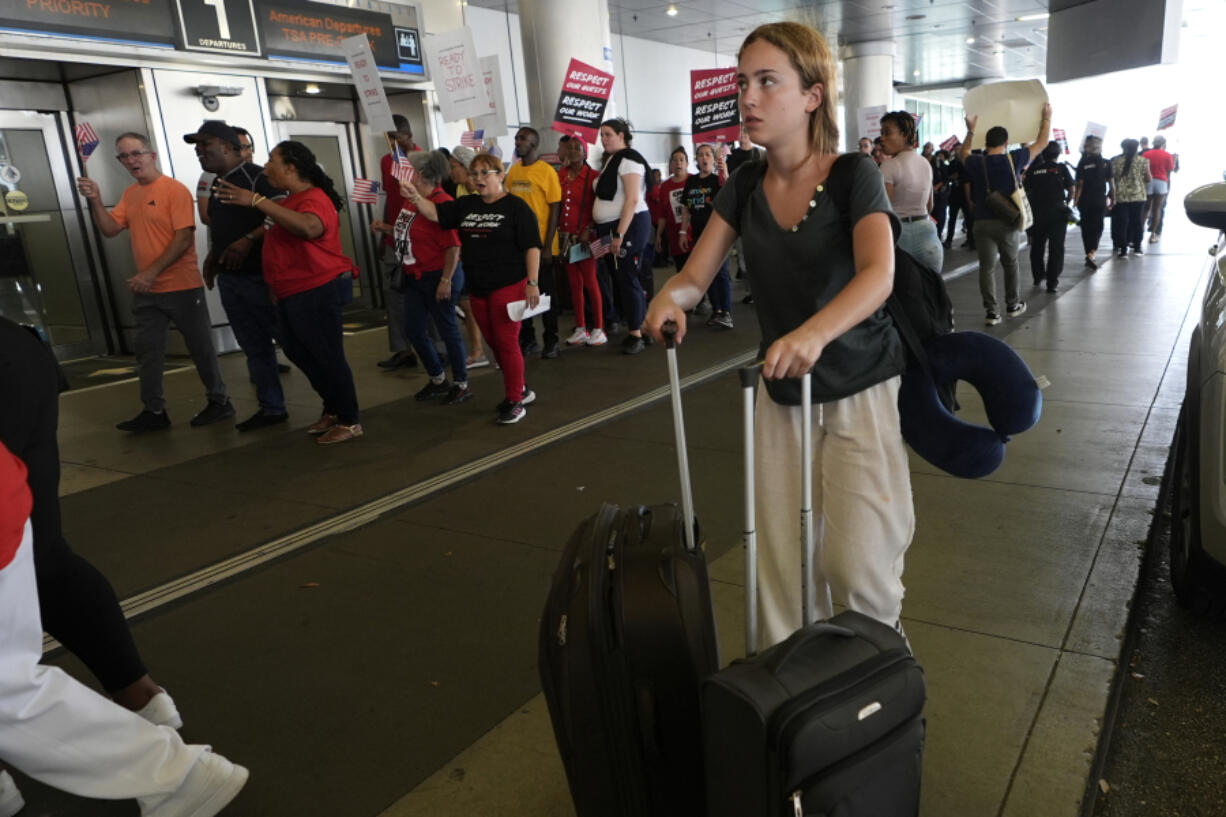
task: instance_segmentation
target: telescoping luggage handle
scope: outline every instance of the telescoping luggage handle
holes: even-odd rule
[[[681,390],[676,348],[676,324],[670,321],[662,324],[661,331],[665,344],[669,378],[681,490],[685,543],[687,550],[695,553],[697,546],[695,535],[695,519],[681,398]]]
[[[755,387],[762,371],[762,362],[739,369],[742,388],[745,491],[745,529],[743,533],[745,548],[746,628],[746,656],[756,655],[758,648],[758,590],[754,460],[754,413]],[[811,373],[805,372],[801,384],[802,439],[801,520],[802,557],[801,572],[802,600],[802,622],[806,627],[816,619],[816,590],[811,576],[815,550],[815,533],[812,502],[812,424]]]

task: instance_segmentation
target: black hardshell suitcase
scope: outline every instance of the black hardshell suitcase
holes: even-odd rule
[[[746,465],[747,652],[751,657],[735,662],[703,683],[704,750],[709,817],[913,817],[918,813],[925,723],[922,714],[926,693],[924,674],[895,628],[849,610],[823,622],[814,622],[813,592],[809,580],[813,551],[810,462],[805,458],[802,482],[802,573],[805,626],[780,643],[757,655],[756,541],[753,498],[753,390],[761,367],[742,370],[745,409]],[[810,375],[801,383],[806,451],[811,451],[808,420],[811,409]]]
[[[539,664],[543,688],[577,814],[584,817],[705,817],[700,700],[700,681],[720,668],[705,554],[696,544],[675,352],[670,341],[669,359],[682,486],[682,509],[673,504],[626,508],[606,503],[572,535],[554,576],[540,627]]]

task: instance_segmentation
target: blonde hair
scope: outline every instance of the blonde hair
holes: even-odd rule
[[[820,155],[834,153],[838,151],[839,131],[837,120],[837,79],[834,55],[822,35],[812,27],[794,22],[779,22],[759,26],[747,36],[738,53],[738,63],[748,46],[759,40],[769,43],[784,52],[799,76],[801,88],[807,90],[820,83],[823,89],[822,100],[817,109],[810,114],[809,129],[810,146],[813,153]]]

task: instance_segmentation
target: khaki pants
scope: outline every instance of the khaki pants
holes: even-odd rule
[[[813,502],[816,542],[813,570],[819,619],[830,618],[837,603],[893,626],[899,621],[904,590],[901,578],[905,554],[915,527],[908,461],[900,430],[897,403],[900,378],[895,377],[849,397],[813,406]],[[801,439],[801,408],[774,404],[763,387],[758,392],[755,423],[759,597],[761,650],[782,640],[801,627],[800,461]]]

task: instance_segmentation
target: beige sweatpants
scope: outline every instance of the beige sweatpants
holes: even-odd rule
[[[899,620],[904,589],[901,579],[905,552],[911,541],[915,524],[907,457],[900,430],[897,402],[900,378],[895,377],[844,399],[813,405],[813,507],[816,545],[813,569],[818,620],[831,617],[834,602],[894,626]],[[801,626],[801,409],[775,404],[761,387],[756,400],[755,442],[756,514],[759,582],[760,650],[779,642]]]

